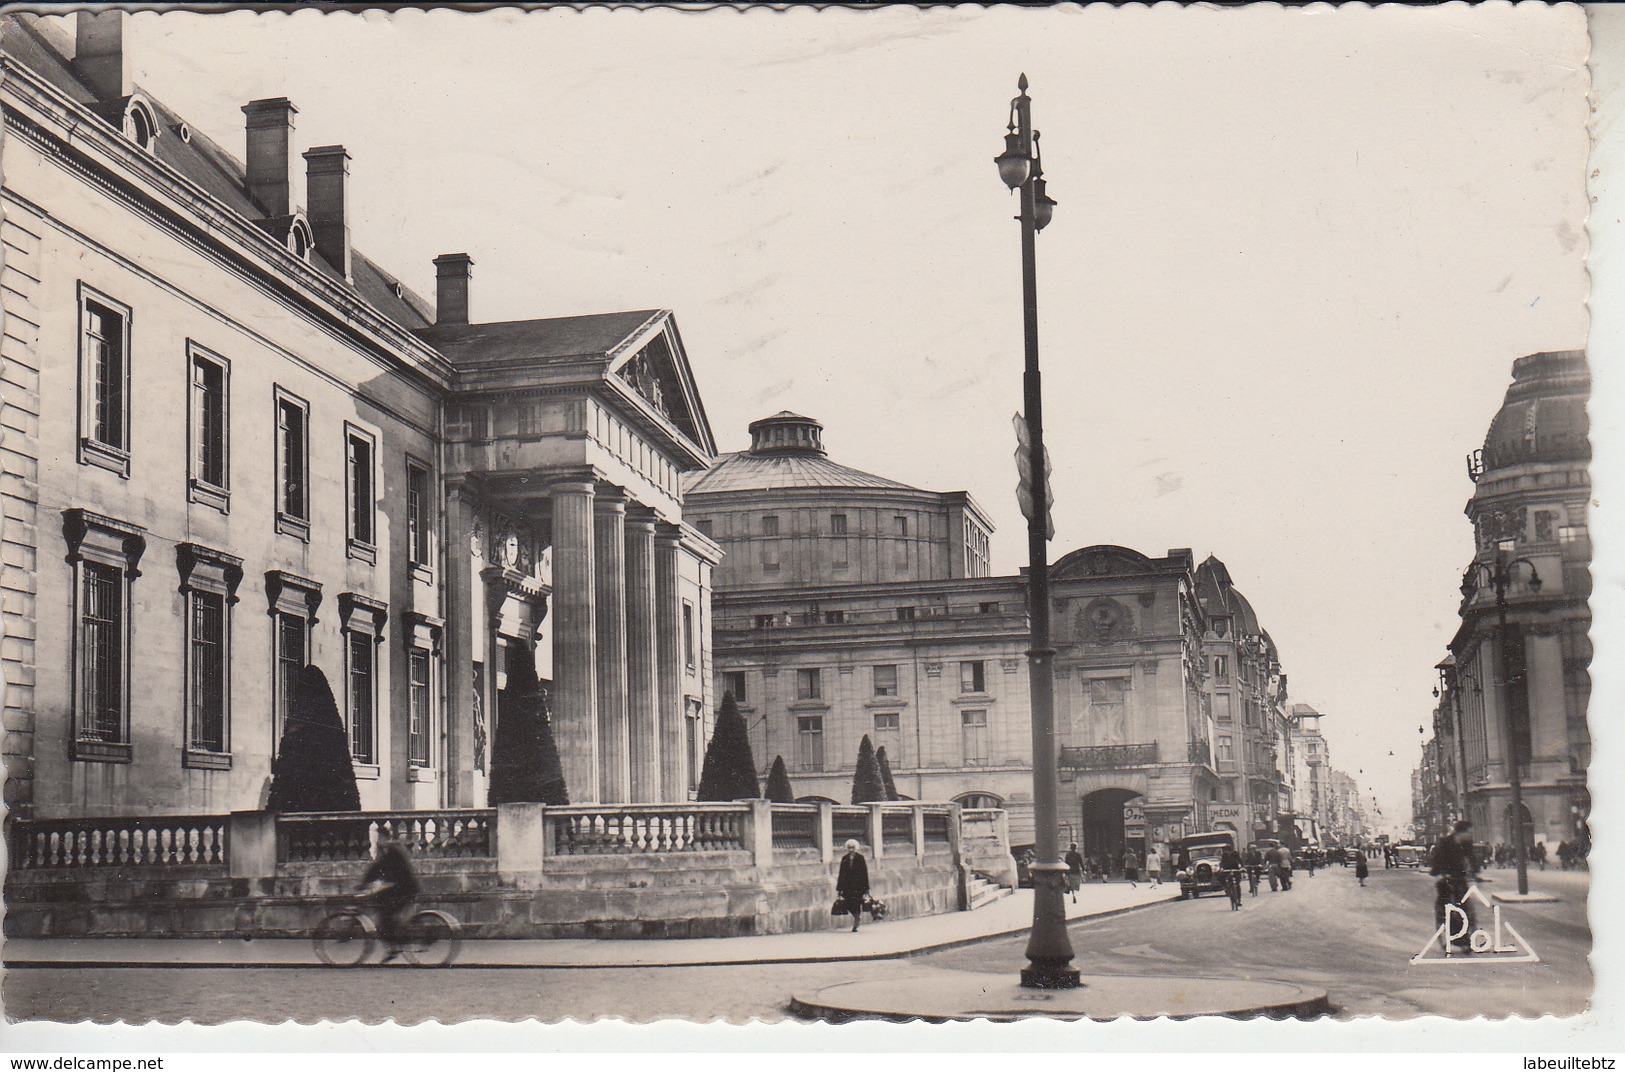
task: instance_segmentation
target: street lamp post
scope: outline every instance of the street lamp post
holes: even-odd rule
[[[1027,469],[1031,485],[1028,514],[1028,598],[1030,626],[1029,660],[1033,755],[1035,843],[1033,923],[1026,952],[1028,964],[1021,972],[1021,984],[1032,989],[1066,989],[1080,986],[1079,971],[1070,965],[1074,955],[1066,928],[1064,893],[1065,866],[1060,859],[1058,840],[1059,781],[1054,730],[1054,653],[1050,635],[1050,602],[1047,551],[1049,512],[1047,468],[1043,438],[1041,382],[1038,356],[1035,236],[1051,219],[1056,202],[1046,194],[1038,145],[1040,134],[1032,129],[1027,77],[1022,73],[1018,82],[1019,94],[1011,103],[1005,150],[995,161],[1005,185],[1019,191],[1025,339],[1024,408],[1029,453]]]
[[[1515,827],[1513,848],[1520,896],[1528,893],[1527,854],[1527,834],[1522,796],[1522,727],[1514,724],[1515,708],[1512,702],[1512,683],[1513,669],[1507,637],[1507,611],[1506,592],[1516,578],[1518,565],[1528,568],[1528,589],[1538,594],[1543,584],[1533,563],[1525,557],[1510,558],[1508,546],[1503,542],[1497,549],[1493,564],[1475,561],[1465,571],[1461,585],[1463,596],[1469,599],[1486,585],[1493,588],[1497,613],[1497,640],[1501,677],[1501,703],[1506,729],[1511,805]]]

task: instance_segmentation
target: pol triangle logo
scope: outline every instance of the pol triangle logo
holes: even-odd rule
[[[1487,899],[1477,886],[1472,886],[1460,904],[1446,904],[1444,922],[1435,930],[1422,950],[1408,962],[1413,965],[1436,964],[1462,965],[1520,963],[1538,963],[1540,958],[1533,948],[1512,925],[1502,919],[1502,906]],[[1472,912],[1474,903],[1490,911],[1490,926],[1483,926],[1482,912]],[[1466,943],[1471,953],[1456,947],[1454,943]]]

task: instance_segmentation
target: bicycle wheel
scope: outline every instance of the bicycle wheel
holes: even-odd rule
[[[373,923],[363,915],[353,910],[345,910],[330,915],[319,924],[314,935],[314,944],[318,956],[324,964],[333,967],[350,967],[365,961],[372,953],[376,938]]]
[[[416,966],[431,967],[446,966],[454,960],[460,946],[460,925],[448,914],[435,910],[423,910],[412,916],[407,928],[407,938],[401,949],[409,962]]]

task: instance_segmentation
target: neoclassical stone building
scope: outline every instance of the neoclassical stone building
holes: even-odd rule
[[[573,800],[686,800],[710,712],[710,572],[721,550],[683,521],[681,475],[708,467],[715,449],[672,313],[654,310],[490,324],[470,321],[470,257],[438,257],[436,301],[424,301],[353,246],[349,155],[341,145],[298,149],[295,105],[281,97],[246,104],[240,158],[130,83],[121,12],[107,11],[68,23],[21,14],[3,20],[4,186],[4,630],[6,803],[18,817],[229,811],[262,807],[294,670],[309,662],[326,672],[345,720],[364,808],[481,805],[503,666],[536,644]]]
[[[1586,772],[1590,763],[1589,702],[1591,551],[1588,529],[1590,440],[1587,413],[1590,379],[1584,351],[1541,352],[1517,359],[1503,405],[1492,420],[1483,448],[1468,459],[1475,488],[1465,510],[1474,527],[1474,563],[1527,559],[1539,573],[1540,587],[1530,585],[1528,567],[1516,566],[1506,594],[1508,626],[1502,649],[1494,589],[1485,584],[1465,588],[1441,707],[1459,721],[1467,813],[1488,840],[1513,842],[1517,825],[1511,812],[1508,756],[1514,733],[1523,762],[1522,795],[1533,840],[1555,846],[1580,837],[1590,809]]]
[[[969,495],[919,490],[830,460],[817,421],[782,412],[751,425],[752,446],[690,481],[685,500],[690,519],[730,551],[717,570],[716,596],[717,693],[732,691],[750,727],[755,758],[764,770],[782,755],[798,795],[847,802],[861,737],[886,748],[899,793],[910,797],[1007,808],[1015,844],[1032,842],[1032,761],[1025,581],[1019,576],[988,576],[985,551],[991,525]],[[1203,617],[1188,549],[1154,560],[1127,548],[1097,545],[1065,556],[1052,566],[1063,837],[1109,853],[1204,827],[1223,787],[1213,759],[1214,728],[1204,697]]]

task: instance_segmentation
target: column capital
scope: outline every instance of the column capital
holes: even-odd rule
[[[544,490],[550,496],[562,493],[584,494],[590,497],[596,495],[597,485],[594,475],[590,472],[559,473],[548,481]]]
[[[655,537],[657,541],[668,544],[674,549],[681,543],[682,533],[679,526],[665,522],[658,522],[655,527]]]
[[[598,504],[602,506],[614,505],[624,509],[630,501],[630,495],[624,487],[599,480],[596,484],[595,491]]]
[[[656,532],[657,517],[652,509],[634,500],[628,504],[626,524],[629,530],[634,528],[651,533]]]

